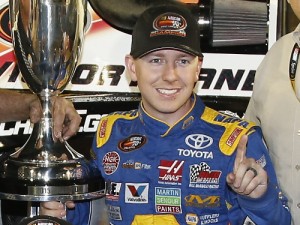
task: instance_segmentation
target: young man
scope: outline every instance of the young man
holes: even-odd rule
[[[131,53],[126,56],[126,65],[132,80],[138,82],[142,98],[139,108],[134,111],[113,113],[101,119],[93,144],[93,165],[97,166],[107,182],[106,194],[105,198],[110,224],[165,224],[206,224],[239,225],[251,220],[258,225],[290,224],[290,216],[284,197],[280,193],[273,167],[262,139],[260,130],[252,123],[225,115],[204,106],[200,98],[193,93],[193,88],[198,79],[203,57],[200,48],[200,35],[197,23],[189,11],[182,6],[157,6],[145,11],[138,20],[133,31]],[[67,217],[72,224],[89,224],[88,217],[90,213],[87,203],[71,203],[66,206],[76,208],[68,211]],[[59,217],[65,214],[62,204],[57,202],[48,202],[41,205],[41,213]]]
[[[278,40],[269,51],[260,65],[256,73],[253,94],[246,111],[245,118],[253,121],[260,125],[274,165],[278,178],[279,183],[287,197],[291,211],[293,221],[295,225],[300,225],[300,148],[300,87],[299,53],[300,39],[300,24],[295,31],[286,35]],[[300,0],[288,0],[296,16],[300,19]]]

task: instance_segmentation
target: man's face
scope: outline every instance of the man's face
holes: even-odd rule
[[[300,21],[300,0],[288,0],[288,1],[290,4],[295,14],[298,18]]]
[[[151,115],[162,120],[169,121],[164,118],[174,118],[174,120],[178,119],[184,115],[191,107],[190,97],[194,88],[195,82],[197,82],[202,63],[202,61],[198,57],[176,50],[163,49],[165,50],[160,50],[150,53],[139,59],[134,59],[130,56],[126,56],[126,65],[133,81],[137,81],[142,97],[143,105],[146,111]]]

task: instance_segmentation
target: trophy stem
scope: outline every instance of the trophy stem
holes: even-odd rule
[[[54,94],[51,92],[45,91],[38,95],[39,99],[40,99],[43,111],[43,115],[41,119],[38,123],[34,124],[32,132],[30,137],[23,147],[11,156],[13,158],[19,158],[23,161],[35,159],[36,162],[47,163],[59,163],[63,162],[67,160],[76,160],[84,157],[83,155],[77,152],[66,142],[62,143],[58,141],[54,141],[53,132],[52,106],[51,102],[51,98]]]

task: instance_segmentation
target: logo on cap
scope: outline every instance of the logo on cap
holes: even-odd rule
[[[174,13],[165,13],[160,15],[154,20],[153,25],[153,26],[155,30],[151,32],[150,37],[161,35],[172,35],[184,37],[186,36],[186,32],[183,30],[187,27],[187,23],[186,21],[181,15]]]

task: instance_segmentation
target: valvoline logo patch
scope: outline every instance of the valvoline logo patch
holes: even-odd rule
[[[119,142],[119,149],[124,152],[129,152],[137,149],[143,146],[146,142],[146,137],[145,137],[141,135],[132,135],[127,138]]]

